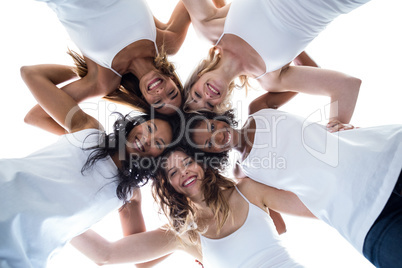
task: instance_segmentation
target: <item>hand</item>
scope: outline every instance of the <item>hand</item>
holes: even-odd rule
[[[353,125],[349,124],[344,124],[339,121],[340,120],[335,119],[331,119],[328,123],[327,126],[327,130],[332,133],[334,132],[353,129],[356,128]]]

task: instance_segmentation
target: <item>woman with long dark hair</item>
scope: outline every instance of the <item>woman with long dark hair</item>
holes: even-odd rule
[[[40,105],[59,124],[64,127],[68,134],[62,135],[57,142],[23,158],[17,159],[0,159],[0,267],[45,267],[49,257],[73,238],[85,231],[108,214],[132,200],[136,204],[127,204],[124,212],[129,213],[135,210],[138,217],[134,216],[128,219],[133,224],[143,225],[137,231],[144,231],[145,227],[141,215],[140,202],[140,197],[137,189],[149,179],[153,169],[153,158],[161,154],[169,145],[173,139],[175,128],[174,121],[167,121],[162,117],[143,114],[122,116],[114,123],[114,133],[106,134],[101,125],[96,119],[86,114],[70,96],[53,84],[70,69],[63,66],[46,66],[22,67],[21,72],[24,80]],[[123,228],[135,228],[123,222]],[[29,132],[26,139],[30,139]]]

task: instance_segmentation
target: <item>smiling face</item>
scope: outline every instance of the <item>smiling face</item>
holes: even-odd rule
[[[216,75],[214,71],[210,71],[202,75],[198,79],[191,88],[189,93],[190,97],[190,101],[188,104],[188,108],[191,110],[205,110],[214,111],[215,107],[220,104],[224,102],[228,96],[228,90],[230,82],[229,83],[221,79]]]
[[[171,127],[168,122],[160,119],[152,119],[138,125],[133,128],[130,132],[127,137],[126,144],[126,150],[128,154],[133,154],[137,155],[141,157],[156,157],[160,155],[164,150],[172,141],[172,131]]]
[[[229,150],[235,146],[238,139],[238,132],[231,128],[230,125],[225,122],[217,120],[209,120],[205,119],[195,126],[195,128],[191,129],[192,133],[191,132],[192,141],[195,143],[196,147],[205,152],[214,153],[218,153],[223,152]]]
[[[154,71],[150,71],[140,79],[140,90],[147,103],[151,105],[154,109],[160,113],[165,114],[172,114],[180,108],[182,101],[182,97],[181,93],[176,84],[171,78],[158,72]]]
[[[168,158],[166,162],[166,168],[165,170],[169,181],[173,188],[179,193],[183,194],[188,197],[194,197],[201,194],[201,185],[204,178],[204,171],[201,166],[196,163],[190,156],[181,151],[174,151]]]

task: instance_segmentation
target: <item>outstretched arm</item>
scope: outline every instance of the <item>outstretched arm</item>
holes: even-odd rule
[[[62,80],[72,76],[71,69],[68,69],[69,67],[57,65],[37,65],[35,66],[27,66],[21,67],[21,76],[40,106],[58,125],[69,132],[73,132],[88,128],[99,128],[100,126],[98,121],[87,114],[80,108],[75,100],[55,85]]]
[[[125,263],[131,263],[146,262],[152,260],[181,249],[187,250],[186,246],[178,240],[172,232],[160,229],[131,235],[115,242],[109,242],[91,229],[73,239],[70,243],[98,265],[108,264]]]

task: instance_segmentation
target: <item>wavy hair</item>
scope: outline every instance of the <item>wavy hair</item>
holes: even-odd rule
[[[172,129],[172,138],[177,134],[179,127],[176,122],[178,120],[166,120],[169,118],[163,115],[157,114],[151,117],[149,114],[141,114],[134,116],[128,114],[125,116],[116,112],[118,118],[113,125],[113,132],[109,134],[103,132],[100,138],[100,142],[96,145],[88,148],[84,148],[84,150],[92,150],[81,170],[82,173],[94,167],[97,162],[115,154],[119,154],[121,163],[121,168],[119,168],[115,180],[118,184],[116,190],[116,194],[118,198],[126,202],[129,198],[133,187],[140,187],[146,184],[155,172],[156,168],[156,160],[150,157],[133,158],[127,155],[125,144],[127,137],[131,130],[136,126],[147,121],[154,119],[161,119],[169,122]]]
[[[180,235],[187,234],[194,244],[198,238],[198,233],[202,233],[206,231],[208,227],[198,217],[197,209],[190,199],[184,195],[175,191],[168,178],[166,170],[166,162],[169,156],[176,151],[180,151],[188,154],[184,148],[176,147],[165,152],[161,157],[155,178],[152,182],[152,193],[154,198],[159,205],[162,212],[168,219],[171,228]],[[204,176],[201,188],[204,194],[204,200],[213,213],[217,224],[217,231],[219,232],[229,217],[230,208],[227,200],[223,194],[224,189],[225,190],[234,188],[235,184],[233,181],[225,177],[215,170],[208,168],[204,168]]]
[[[139,80],[133,73],[127,73],[122,76],[119,88],[104,97],[103,98],[112,102],[125,105],[142,112],[146,113],[150,111],[151,107],[144,99],[139,86]],[[174,64],[168,61],[167,55],[162,47],[161,51],[154,59],[154,66],[163,74],[171,78],[177,86],[181,95],[183,96],[183,86],[179,77],[175,70]],[[88,71],[87,65],[83,56],[76,52],[69,49],[67,53],[71,56],[75,64],[75,72],[81,78],[87,75]]]
[[[193,99],[190,93],[191,89],[201,76],[210,71],[215,70],[221,58],[221,55],[216,47],[212,47],[209,51],[206,59],[202,60],[189,77],[185,83],[184,88],[184,100],[183,110],[186,112],[197,112],[199,111],[189,109],[189,105],[193,100]],[[218,114],[222,114],[228,110],[232,108],[231,98],[230,98],[234,88],[237,87],[241,88],[246,87],[246,91],[249,86],[248,79],[247,75],[242,75],[237,78],[240,80],[241,85],[236,85],[235,81],[233,81],[229,84],[228,93],[222,103],[215,106],[213,112]]]

